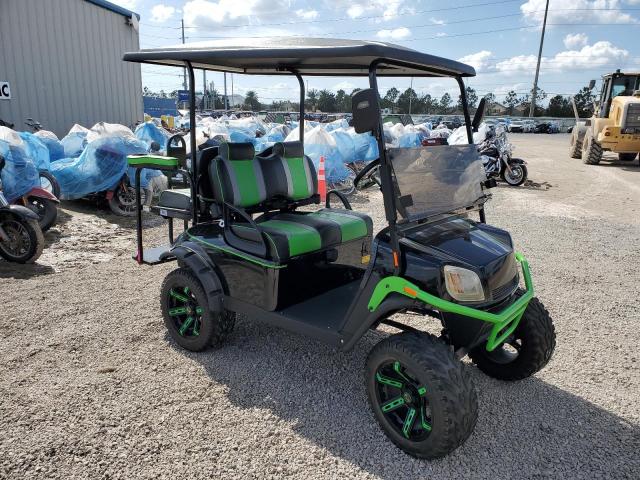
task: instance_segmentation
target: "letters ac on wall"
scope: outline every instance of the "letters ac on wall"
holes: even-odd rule
[[[0,81],[0,100],[9,100],[11,99],[11,95],[10,86],[8,82]]]

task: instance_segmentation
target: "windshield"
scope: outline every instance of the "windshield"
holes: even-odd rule
[[[486,199],[482,185],[486,178],[486,174],[475,145],[447,145],[416,148],[392,148],[387,151],[389,160],[392,166],[395,182],[398,211],[404,220],[411,221],[434,215],[453,212],[480,205]]]
[[[612,89],[611,97],[622,96],[629,96],[633,95],[634,90],[640,89],[640,77],[626,76],[622,77],[614,78],[613,82]]]

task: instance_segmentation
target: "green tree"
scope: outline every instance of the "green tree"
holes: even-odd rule
[[[318,91],[314,89],[310,89],[307,93],[307,97],[305,101],[305,108],[311,111],[315,111],[317,107],[318,99]]]
[[[436,113],[438,109],[438,104],[437,100],[433,98],[430,94],[426,94],[418,98],[416,113],[424,113],[428,114],[431,113]]]
[[[396,108],[396,103],[400,94],[399,90],[395,87],[391,87],[386,93],[384,97],[381,101],[381,108],[388,108],[392,109]]]
[[[401,113],[417,113],[415,108],[416,108],[418,101],[418,97],[416,92],[412,88],[408,88],[398,96],[397,102],[398,112]]]
[[[579,116],[582,117],[588,117],[592,115],[593,111],[593,107],[594,101],[596,97],[588,87],[583,87],[574,97]]]
[[[440,114],[446,114],[450,113],[451,107],[453,101],[450,94],[448,93],[444,93],[441,98],[438,105]]]
[[[505,99],[505,106],[507,107],[507,111],[508,115],[513,115],[515,107],[519,104],[519,99],[517,94],[515,91],[511,90],[506,94]]]
[[[328,90],[324,89],[319,92],[318,99],[318,109],[324,112],[336,112],[337,108],[337,103],[335,94]]]
[[[559,95],[554,95],[549,101],[546,111],[546,115],[554,117],[573,117],[573,110],[571,104],[570,98]]]
[[[244,101],[243,106],[244,109],[254,111],[259,111],[261,108],[261,104],[255,91],[250,90],[246,92]]]
[[[351,112],[351,97],[343,90],[341,89],[336,92],[336,110],[340,112]]]
[[[470,109],[472,109],[476,107],[478,99],[478,96],[475,90],[472,87],[468,86],[465,89],[467,100],[467,104]],[[460,111],[463,111],[462,96],[459,94],[457,106]]]

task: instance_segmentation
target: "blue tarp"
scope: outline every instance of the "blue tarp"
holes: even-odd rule
[[[0,140],[0,154],[5,158],[5,165],[0,173],[2,182],[3,192],[7,200],[11,202],[29,192],[31,189],[40,185],[39,173],[37,168],[24,147],[9,144],[8,142]]]
[[[40,138],[28,132],[18,132],[19,135],[25,143],[27,153],[35,164],[38,170],[50,170],[50,155],[49,150]]]
[[[79,131],[74,132],[69,132],[61,141],[62,146],[63,144],[65,158],[70,158],[79,156],[82,152],[86,146],[86,142],[87,132]]]
[[[98,139],[88,144],[80,156],[76,158],[67,158],[51,163],[51,170],[61,186],[61,199],[76,199],[84,197],[92,193],[105,191],[113,188],[128,171],[127,155],[145,153],[148,149],[147,145],[137,139],[112,136]],[[148,175],[143,175],[142,182],[145,187]]]
[[[53,134],[47,135],[48,132],[37,132],[36,136],[45,144],[49,151],[50,161],[53,162],[65,157],[64,147],[58,139]]]
[[[152,142],[156,142],[160,145],[160,150],[166,151],[167,143],[170,135],[164,129],[157,126],[151,121],[138,125],[135,130],[135,136],[139,139],[143,141],[149,146],[150,146]]]

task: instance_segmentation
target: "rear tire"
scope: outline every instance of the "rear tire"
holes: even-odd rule
[[[44,198],[32,196],[27,197],[28,202],[27,207],[39,216],[38,222],[42,231],[45,232],[55,225],[57,218],[58,211],[57,210],[57,205],[54,201]]]
[[[209,309],[207,296],[200,282],[194,274],[188,268],[180,268],[171,272],[166,276],[161,289],[161,305],[163,317],[167,330],[174,341],[183,348],[192,351],[201,351],[211,346],[218,346],[234,329],[236,316],[233,312],[214,312]]]
[[[582,140],[579,139],[577,126],[572,133],[572,134],[569,152],[571,158],[580,159],[582,155]]]
[[[582,158],[584,164],[593,165],[597,165],[601,161],[603,152],[602,148],[595,140],[591,131],[590,130],[586,132],[583,142],[581,159]]]
[[[48,191],[58,198],[60,198],[61,192],[59,183],[55,177],[49,172],[45,170],[40,170],[39,173],[41,187]]]
[[[135,188],[128,185],[123,190],[120,184],[113,192],[111,199],[109,201],[109,206],[112,212],[117,215],[130,217],[136,215],[136,205]],[[146,189],[141,189],[141,204],[143,207],[146,203],[148,198],[150,198],[149,193]]]
[[[366,384],[370,406],[380,426],[393,443],[407,453],[418,458],[431,459],[445,456],[460,446],[473,432],[477,420],[478,410],[477,396],[470,375],[461,362],[456,359],[450,346],[431,335],[420,332],[405,332],[388,337],[377,344],[368,355],[366,366]]]
[[[623,161],[628,162],[632,161],[636,158],[637,154],[635,153],[619,153],[618,155],[619,161]]]
[[[0,215],[0,224],[11,239],[11,245],[0,240],[0,256],[8,261],[22,264],[29,263],[34,263],[40,256],[44,247],[44,237],[40,227],[36,220],[18,218],[14,216]]]
[[[540,301],[535,296],[530,302],[511,338],[491,352],[487,351],[484,345],[478,346],[469,353],[470,359],[486,374],[494,378],[507,381],[521,380],[530,376],[541,370],[549,361],[555,348],[556,342],[554,325],[548,312]]]

